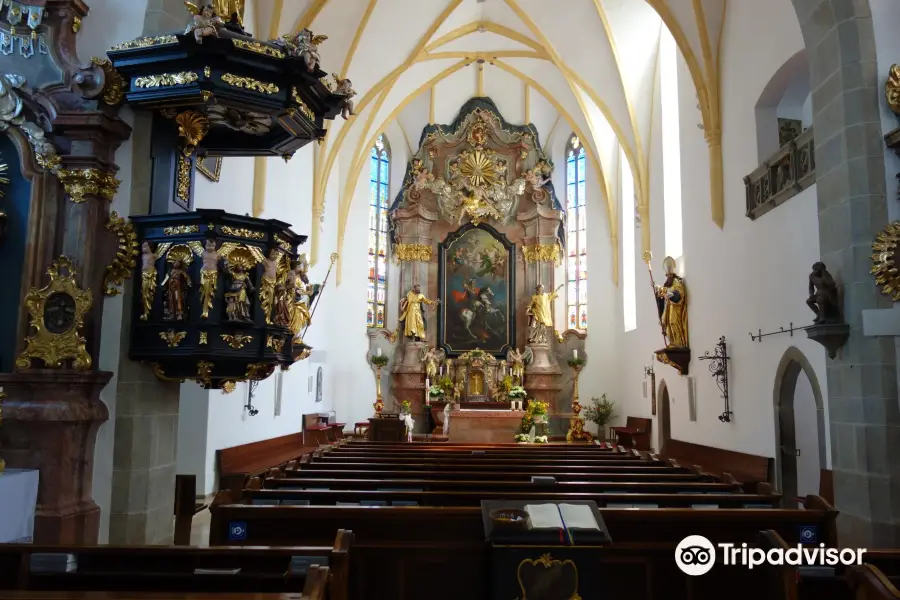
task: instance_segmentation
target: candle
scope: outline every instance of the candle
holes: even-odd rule
[[[578,358],[578,353],[577,349],[573,349],[573,357],[576,361]]]
[[[378,348],[376,353],[378,357],[382,356],[382,349],[380,348]]]
[[[442,376],[443,376],[443,367],[442,365],[439,369],[439,375]]]

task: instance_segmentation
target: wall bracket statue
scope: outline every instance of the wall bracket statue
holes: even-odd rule
[[[650,264],[653,255],[646,251],[643,258],[647,264],[651,285],[657,305],[659,322],[665,343],[665,347],[655,352],[658,361],[674,368],[683,376],[688,373],[691,356],[689,344],[687,303],[688,299],[687,291],[683,278],[676,274],[676,261],[671,257],[666,257],[663,262],[666,278],[663,285],[657,286],[654,281]]]
[[[805,329],[808,338],[814,340],[825,347],[829,358],[834,359],[838,349],[845,344],[849,336],[849,325],[844,322],[840,304],[838,287],[834,279],[828,271],[824,263],[816,261],[809,276],[809,296],[807,300],[807,304],[816,316],[812,326]]]

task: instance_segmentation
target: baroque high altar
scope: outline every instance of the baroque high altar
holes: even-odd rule
[[[409,163],[403,185],[390,210],[393,253],[401,268],[397,293],[400,321],[396,332],[372,332],[372,356],[376,348],[392,353],[385,404],[396,407],[408,402],[419,432],[441,432],[446,399],[462,410],[449,427],[450,440],[511,442],[523,413],[510,410],[509,385],[523,385],[530,398],[548,403],[552,435],[565,435],[572,415],[571,380],[563,386],[562,347],[552,321],[552,305],[558,291],[553,274],[565,247],[565,214],[550,181],[553,166],[542,150],[535,126],[508,124],[489,98],[474,98],[465,104],[453,124],[426,126],[418,150]],[[442,384],[447,389],[442,399],[429,399],[429,387]],[[478,432],[469,432],[462,416],[483,420]],[[394,343],[386,349],[382,337]]]

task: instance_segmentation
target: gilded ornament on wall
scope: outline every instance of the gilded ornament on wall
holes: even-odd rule
[[[72,169],[59,169],[56,173],[66,192],[74,203],[86,202],[86,195],[95,195],[105,200],[112,201],[121,182],[112,173],[105,173],[96,168],[76,168]]]
[[[112,211],[108,221],[105,226],[107,230],[116,234],[118,243],[116,255],[111,264],[106,267],[104,279],[104,294],[108,296],[118,295],[122,291],[117,287],[122,285],[131,275],[137,264],[137,258],[139,251],[137,236],[133,225],[124,218],[118,216],[116,212]]]
[[[20,369],[30,369],[34,359],[41,360],[47,368],[60,368],[64,360],[73,360],[73,367],[81,371],[91,368],[92,360],[85,347],[85,341],[80,332],[84,324],[84,317],[92,305],[92,290],[79,288],[75,279],[77,272],[69,257],[61,256],[47,271],[51,282],[43,289],[31,288],[25,299],[25,304],[30,316],[31,333],[26,339],[26,349],[17,357],[16,366]]]
[[[877,234],[875,241],[872,245],[873,253],[871,258],[873,262],[871,269],[881,293],[886,296],[890,296],[894,302],[900,301],[900,270],[898,266],[897,254],[900,241],[900,221],[896,221],[887,225],[882,231]]]
[[[394,252],[395,256],[399,262],[430,262],[433,254],[433,248],[431,245],[417,244],[401,244],[394,244]]]
[[[885,84],[885,95],[888,105],[893,112],[900,115],[900,65],[895,64],[891,66],[888,77]]]
[[[558,265],[560,260],[561,250],[559,244],[535,244],[533,245],[523,246],[522,250],[525,261],[530,263],[537,262],[552,262]]]

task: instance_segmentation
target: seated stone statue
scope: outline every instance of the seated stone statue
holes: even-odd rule
[[[826,268],[825,264],[821,262],[816,262],[809,277],[809,296],[807,300],[807,304],[816,316],[814,320],[815,324],[826,324],[842,323],[842,318],[839,303],[837,286],[833,278]]]

